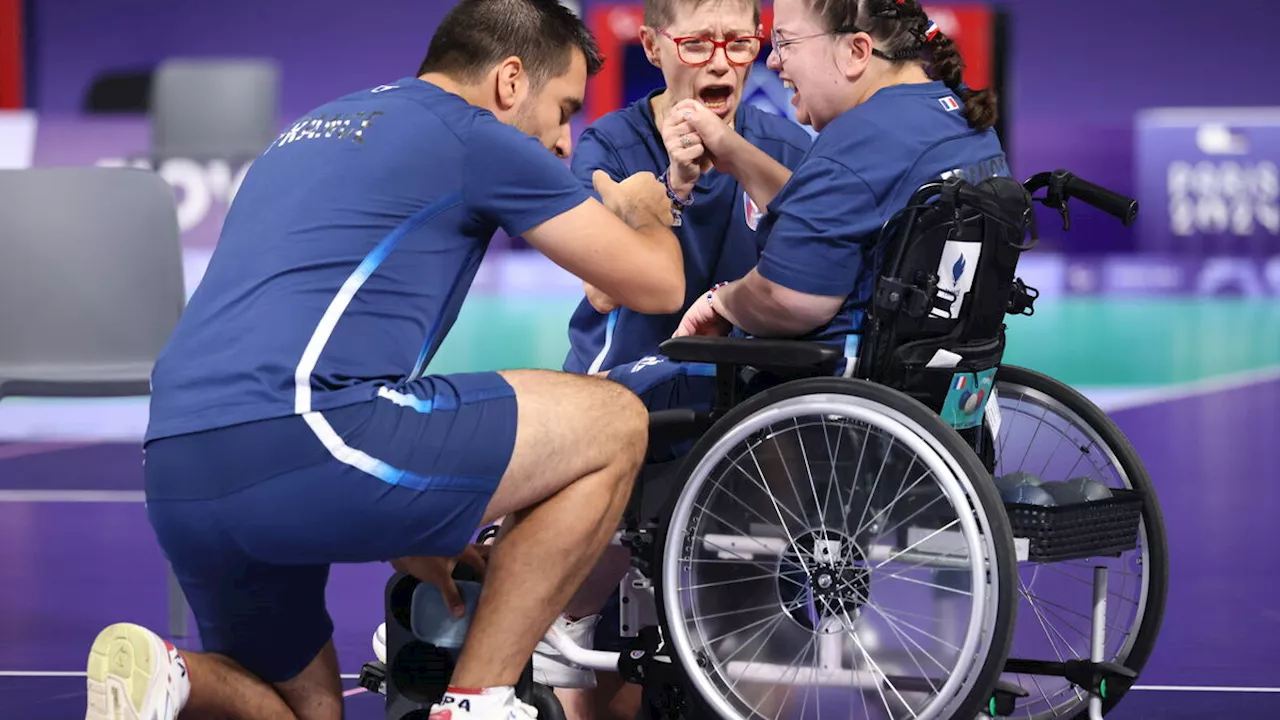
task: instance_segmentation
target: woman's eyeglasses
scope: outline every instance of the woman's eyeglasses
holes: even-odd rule
[[[700,66],[710,62],[717,50],[722,48],[729,63],[735,65],[745,65],[754,62],[759,54],[764,38],[757,36],[744,36],[723,40],[716,40],[703,36],[688,36],[674,37],[664,30],[660,33],[675,43],[679,59],[685,64],[693,66]]]

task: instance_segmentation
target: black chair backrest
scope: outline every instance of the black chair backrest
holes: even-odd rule
[[[1024,287],[1015,275],[1020,254],[1030,247],[1027,231],[1035,229],[1031,197],[1017,180],[995,177],[976,185],[957,179],[931,183],[917,192],[909,206],[887,227],[881,250],[884,260],[866,321],[857,375],[904,391],[940,411],[959,374],[972,373],[975,385],[987,380],[1001,361],[1005,344],[1004,317],[1019,307],[1018,297]]]

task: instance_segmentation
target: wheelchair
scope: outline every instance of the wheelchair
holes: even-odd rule
[[[621,652],[587,651],[550,629],[544,640],[575,665],[611,672],[642,686],[644,720],[874,718],[1100,718],[1123,698],[1151,654],[1162,621],[1168,577],[1165,533],[1159,503],[1142,462],[1118,428],[1084,396],[1048,376],[1002,362],[1008,315],[1033,315],[1037,292],[1016,275],[1018,258],[1038,242],[1035,202],[1057,210],[1069,230],[1068,199],[1078,199],[1130,224],[1138,204],[1061,170],[1036,175],[1026,182],[952,178],[925,185],[882,231],[874,247],[881,260],[856,354],[814,342],[686,336],[662,344],[667,358],[715,365],[717,396],[712,412],[662,411],[651,414],[651,445],[693,443],[679,460],[646,467],[614,541],[631,549],[632,568],[619,587]],[[448,683],[449,656],[409,630],[416,580],[397,574],[387,585],[387,663],[366,664],[361,683],[387,696],[387,718],[423,718]],[[1007,481],[1028,481],[1087,477],[1106,491],[1057,503],[1007,493]],[[532,683],[531,664],[516,691],[546,719],[564,716],[550,689]]]

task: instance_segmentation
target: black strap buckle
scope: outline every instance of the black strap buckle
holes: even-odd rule
[[[896,278],[882,278],[877,287],[875,301],[878,308],[895,313],[900,312],[910,317],[919,319],[929,314],[934,308],[935,301],[939,293],[937,275],[929,274],[917,282],[909,284]]]
[[[1006,308],[1007,314],[1030,316],[1034,314],[1034,303],[1039,295],[1039,291],[1033,287],[1027,286],[1021,278],[1015,278],[1011,286]]]

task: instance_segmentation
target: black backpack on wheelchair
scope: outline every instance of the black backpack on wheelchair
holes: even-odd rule
[[[976,185],[954,178],[928,184],[916,192],[908,206],[886,225],[877,248],[884,258],[862,330],[863,341],[854,375],[901,391],[936,411],[966,437],[982,425],[982,413],[1005,350],[1005,314],[1032,314],[1037,291],[1015,276],[1020,255],[1036,244],[1035,214],[1031,196],[1021,183],[1009,178],[993,178]]]

